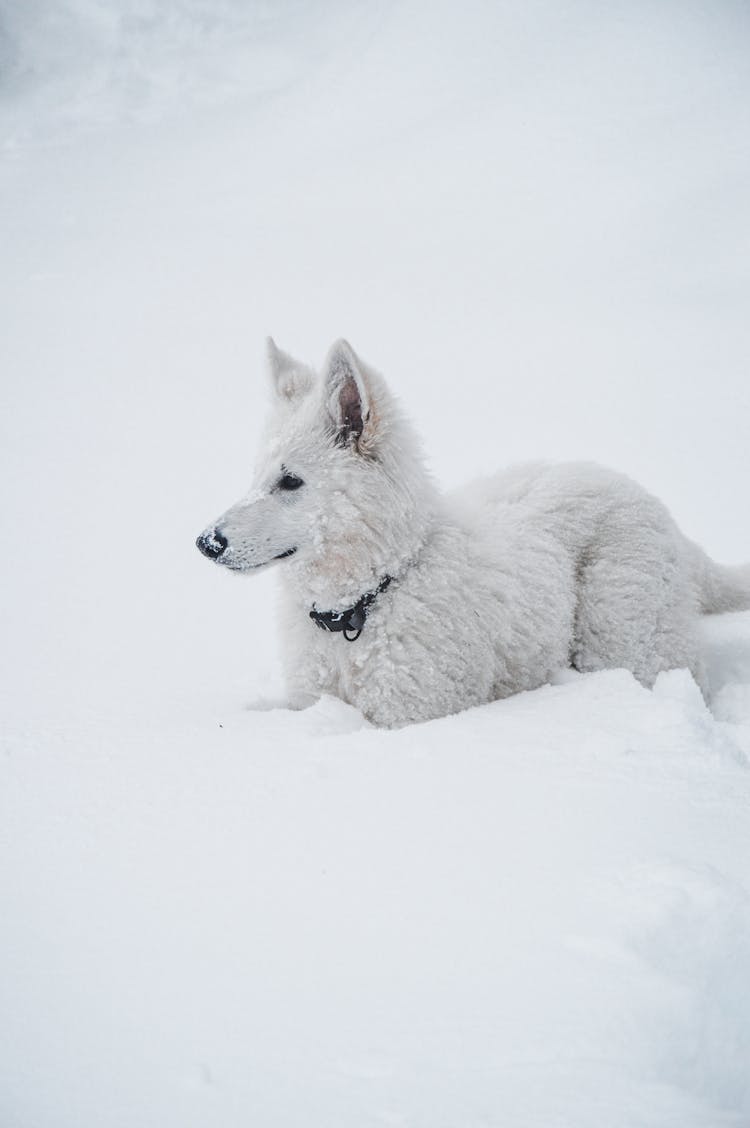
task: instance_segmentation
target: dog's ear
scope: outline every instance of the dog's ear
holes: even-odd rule
[[[350,345],[344,340],[339,340],[331,348],[325,366],[325,385],[326,405],[336,431],[336,442],[340,445],[352,445],[362,450],[361,441],[370,416],[370,395],[360,362]]]
[[[290,401],[306,394],[310,389],[314,381],[314,373],[312,369],[292,357],[278,348],[272,338],[266,338],[267,364],[272,386],[277,396],[283,400]]]

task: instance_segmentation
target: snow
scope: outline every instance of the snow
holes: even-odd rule
[[[748,890],[750,777],[733,729],[712,721],[687,673],[669,674],[649,694],[622,670],[575,679],[459,716],[385,735],[366,726],[355,710],[330,698],[304,713],[202,707],[126,732],[107,726],[38,736],[11,745],[4,775],[5,924],[3,930],[6,1124],[378,1124],[745,1125],[750,1104],[750,901]]]
[[[342,333],[397,387],[446,486],[518,458],[595,458],[629,472],[665,500],[686,532],[727,563],[750,558],[747,512],[749,79],[747,11],[740,5],[445,4],[100,2],[4,4],[0,130],[3,221],[0,450],[3,496],[0,812],[0,1123],[11,1128],[406,1126],[410,1128],[746,1128],[750,1113],[750,614],[717,617],[704,626],[712,711],[683,671],[663,675],[651,693],[622,671],[559,678],[554,686],[432,723],[384,734],[336,699],[297,714],[283,709],[270,573],[240,581],[212,570],[193,545],[205,522],[247,489],[267,393],[261,373],[264,335],[312,362]]]

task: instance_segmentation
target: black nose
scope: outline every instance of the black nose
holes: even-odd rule
[[[216,559],[221,556],[227,547],[228,543],[227,539],[217,530],[213,530],[202,534],[196,539],[196,544],[202,554],[211,559]]]

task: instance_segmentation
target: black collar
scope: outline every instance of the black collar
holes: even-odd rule
[[[352,606],[342,611],[333,611],[321,612],[314,608],[308,613],[319,628],[332,632],[343,632],[346,640],[350,642],[356,641],[360,635],[364,626],[369,608],[379,594],[386,590],[392,581],[392,576],[386,576],[374,591],[369,592],[364,595]]]

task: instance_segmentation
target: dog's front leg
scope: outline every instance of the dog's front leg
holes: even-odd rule
[[[298,631],[284,639],[282,658],[287,694],[287,704],[290,709],[301,710],[308,708],[326,694],[336,695],[336,691],[334,674],[327,656],[317,637],[318,630],[310,624],[310,629]]]

